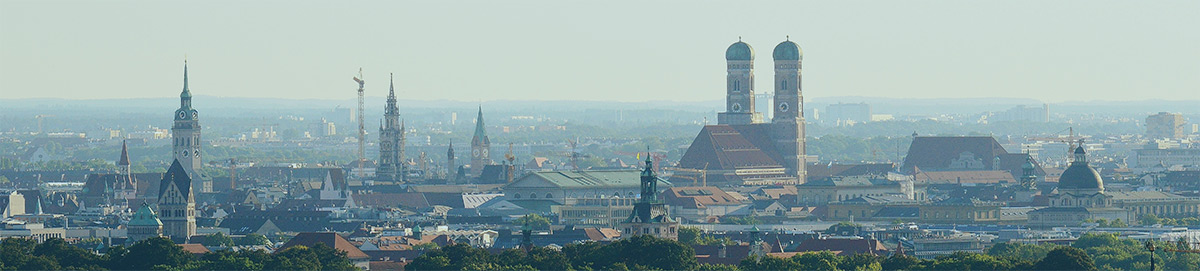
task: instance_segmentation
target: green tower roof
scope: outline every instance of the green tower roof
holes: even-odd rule
[[[129,221],[128,226],[159,226],[163,225],[161,221],[157,216],[154,211],[150,208],[148,204],[143,204],[134,214],[131,220]]]
[[[746,42],[739,41],[729,46],[726,52],[726,60],[753,60],[754,56],[753,50]]]
[[[795,43],[789,40],[782,42],[776,46],[773,52],[773,56],[774,60],[800,60],[802,57],[802,51],[799,46]]]

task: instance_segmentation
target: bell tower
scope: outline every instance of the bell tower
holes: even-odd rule
[[[762,114],[755,111],[755,98],[753,68],[754,53],[752,48],[746,43],[739,40],[728,48],[726,52],[727,66],[727,88],[726,111],[718,114],[718,124],[741,125],[762,122]]]
[[[786,40],[775,47],[772,55],[774,60],[775,78],[775,97],[771,136],[784,159],[783,164],[788,175],[796,176],[799,182],[803,183],[806,177],[805,160],[806,153],[803,108],[803,100],[801,88],[801,72],[802,52],[796,43]]]
[[[188,81],[188,72],[187,61],[185,60],[183,79],[183,89],[180,95],[180,108],[175,111],[174,120],[174,124],[172,128],[173,146],[173,156],[175,160],[178,160],[191,179],[196,180],[201,180],[200,174],[203,164],[201,150],[201,127],[198,121],[198,111],[192,107],[192,95],[189,88]],[[195,189],[192,191],[204,192],[201,181],[197,181],[193,183]]]
[[[477,177],[480,175],[485,165],[490,165],[494,162],[489,158],[490,144],[490,140],[486,133],[482,112],[482,108],[480,106],[476,122],[476,126],[472,140],[471,147],[472,151],[471,155],[471,175]]]

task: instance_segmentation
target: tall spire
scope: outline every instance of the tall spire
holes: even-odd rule
[[[118,163],[116,164],[119,166],[129,166],[130,164],[127,149],[127,145],[125,140],[123,140],[122,143],[122,147],[121,152]]]
[[[188,84],[188,72],[187,61],[185,57],[184,73],[183,76],[183,89],[181,95],[181,97],[186,97],[190,98],[192,96],[191,95]]]
[[[394,99],[395,96],[394,91],[394,75],[391,73],[389,73],[389,96],[388,94],[389,100]]]
[[[488,143],[488,139],[486,133],[484,121],[482,113],[482,108],[480,104],[476,121],[476,126],[474,134],[474,139],[472,140],[477,140],[484,144]]]

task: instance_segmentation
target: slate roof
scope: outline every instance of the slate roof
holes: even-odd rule
[[[351,259],[366,259],[370,257],[337,233],[329,232],[305,232],[297,235],[280,247],[275,251],[281,251],[287,248],[299,245],[310,247],[314,246],[319,243],[329,246],[347,253],[347,257]]]
[[[429,203],[426,199],[424,193],[413,193],[409,192],[403,193],[384,193],[376,192],[372,193],[354,195],[353,198],[357,206],[386,207],[395,207],[413,210],[429,207]]]
[[[176,159],[165,174],[164,174],[159,186],[158,195],[163,195],[170,183],[174,183],[184,197],[193,197],[192,193],[190,193],[191,185],[192,180],[177,159]],[[184,199],[185,203],[188,199]]]
[[[703,127],[679,162],[679,167],[686,168],[702,169],[707,165],[709,170],[759,169],[764,168],[782,168],[783,157],[778,152],[769,136],[770,124],[751,124],[747,125],[710,125]]]
[[[516,185],[536,179],[544,180],[559,188],[623,188],[640,187],[640,171],[633,169],[627,169],[625,170],[595,170],[573,171],[554,171],[532,172],[513,182],[510,186]]]
[[[806,169],[806,178],[811,181],[823,179],[832,176],[849,176],[872,175],[882,175],[895,170],[898,165],[893,163],[850,164],[840,164],[816,163],[814,164],[807,164]]]
[[[919,183],[940,184],[954,184],[959,182],[964,183],[992,184],[999,183],[1015,183],[1016,181],[1010,173],[1005,171],[989,170],[980,170],[976,171],[924,171],[914,174],[915,181]]]
[[[819,180],[807,182],[798,186],[811,187],[831,186],[842,187],[869,186],[899,185],[898,183],[889,181],[885,179],[879,179],[866,176],[846,176],[842,177],[827,177]]]
[[[1003,170],[1013,174],[1013,178],[1017,178],[1022,172],[1021,166],[1028,160],[1028,154],[1010,153],[1004,149],[996,139],[990,136],[917,136],[912,142],[903,162],[902,170],[907,173],[912,173],[921,170],[944,170],[951,169],[951,162],[959,158],[960,154],[964,152],[971,153],[975,158],[980,160],[983,168],[975,170]],[[1035,160],[1036,172],[1039,176],[1044,176],[1045,172]],[[993,164],[995,157],[1000,157],[1000,167],[996,168]]]

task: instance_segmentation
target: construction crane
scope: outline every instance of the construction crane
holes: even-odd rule
[[[358,84],[357,95],[358,93],[358,106],[357,110],[358,130],[358,172],[359,178],[362,178],[364,173],[365,155],[365,136],[366,134],[364,116],[365,118],[364,107],[365,104],[364,99],[364,91],[365,79],[363,81],[362,68],[360,67],[358,76],[352,79]]]
[[[1073,131],[1073,127],[1068,127],[1067,129],[1061,130],[1052,134],[1060,134],[1063,132],[1068,132],[1068,135],[1065,137],[1060,136],[1056,137],[1026,137],[1026,141],[1045,141],[1060,142],[1068,144],[1068,147],[1066,151],[1066,157],[1070,158],[1075,147],[1082,147],[1083,141],[1088,137],[1082,136],[1076,136]]]
[[[506,169],[507,175],[507,182],[512,183],[514,179],[515,161],[516,157],[513,153],[513,143],[509,143],[508,151],[505,155],[505,161],[506,159],[508,164]]]
[[[36,121],[37,119],[38,130],[38,134],[40,135],[44,134],[43,125],[43,119],[50,117],[54,117],[54,115],[50,115],[40,114],[35,116]]]
[[[568,139],[568,145],[571,149],[570,153],[567,155],[570,159],[571,165],[574,171],[579,171],[578,162],[578,158],[590,158],[592,155],[584,154],[580,153],[577,148],[578,146],[578,139],[573,139],[575,140]]]

